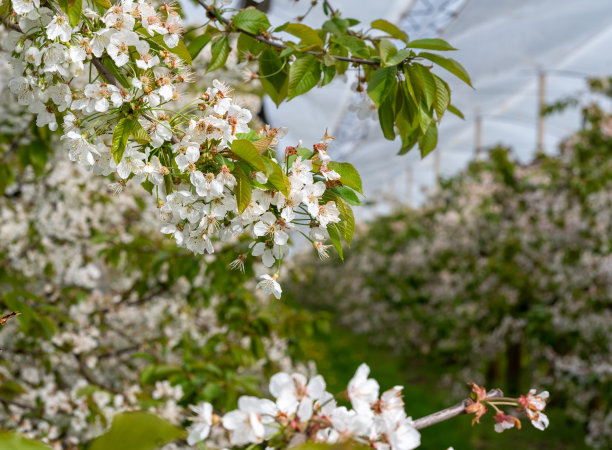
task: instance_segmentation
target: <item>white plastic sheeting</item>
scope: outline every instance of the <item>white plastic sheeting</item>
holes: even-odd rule
[[[332,0],[332,4],[340,9],[345,17],[354,17],[367,24],[373,19],[384,18],[397,24],[409,33],[411,39],[440,36],[461,50],[448,55],[460,61],[470,73],[475,89],[471,89],[443,70],[438,71],[445,79],[452,80],[453,104],[462,110],[467,119],[461,120],[450,114],[443,119],[439,132],[438,149],[422,161],[416,149],[406,156],[395,156],[400,143],[385,141],[375,120],[359,121],[349,105],[356,102],[356,94],[350,90],[351,81],[336,80],[326,88],[316,89],[277,108],[271,101],[265,102],[265,112],[273,126],[289,126],[290,133],[282,144],[293,145],[301,138],[306,146],[316,142],[326,129],[337,138],[330,151],[333,158],[352,162],[362,174],[366,195],[371,198],[383,191],[399,200],[419,204],[423,199],[423,188],[433,188],[436,178],[436,151],[441,175],[448,176],[463,168],[474,157],[476,117],[480,116],[482,125],[481,141],[485,148],[500,143],[511,146],[518,157],[526,161],[536,150],[538,111],[538,73],[544,72],[546,81],[545,100],[549,102],[585,91],[585,76],[604,76],[612,74],[612,0]],[[553,152],[560,140],[579,127],[579,113],[575,110],[545,119],[544,151]],[[309,1],[273,0],[269,15],[274,26],[303,14]],[[321,8],[316,7],[304,23],[318,25],[325,21]]]

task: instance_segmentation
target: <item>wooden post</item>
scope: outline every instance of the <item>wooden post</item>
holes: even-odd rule
[[[538,76],[539,82],[538,114],[537,123],[537,128],[538,132],[537,137],[537,152],[544,152],[544,132],[545,120],[543,114],[542,114],[544,110],[546,101],[546,74],[544,71],[540,71]]]

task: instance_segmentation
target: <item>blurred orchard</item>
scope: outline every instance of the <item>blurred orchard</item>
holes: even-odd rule
[[[261,113],[264,94],[278,105],[350,75],[361,98],[359,111],[374,115],[389,146],[425,157],[437,146],[439,124],[448,113],[461,116],[445,76],[472,85],[467,71],[452,56],[452,44],[440,39],[411,39],[394,24],[376,17],[362,24],[329,1],[296,1],[295,21],[273,25],[257,3],[236,8],[223,1],[197,0],[206,26],[187,27],[179,5],[145,0],[4,0],[1,4],[0,135],[0,449],[115,449],[244,448],[248,449],[453,448],[609,448],[612,444],[612,261],[611,257],[612,117],[596,102],[583,109],[583,129],[568,137],[555,156],[538,155],[528,164],[517,163],[506,148],[491,149],[487,157],[450,179],[418,209],[402,208],[368,221],[356,221],[352,208],[363,208],[363,182],[351,163],[336,160],[333,137],[323,128],[318,141],[278,145],[288,130],[266,124]],[[301,22],[312,9],[322,9],[326,20],[315,29]],[[610,80],[592,80],[591,89],[602,98],[611,95]]]

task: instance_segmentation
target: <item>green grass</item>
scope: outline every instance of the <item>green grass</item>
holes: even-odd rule
[[[404,397],[407,413],[415,419],[450,406],[455,402],[437,387],[440,379],[445,372],[444,368],[434,366],[423,361],[406,361],[386,349],[374,347],[368,343],[366,338],[337,328],[328,335],[310,343],[305,350],[307,358],[314,360],[317,364],[318,370],[326,379],[329,391],[333,393],[341,393],[361,362],[365,362],[371,367],[371,376],[379,381],[382,391],[396,385],[404,385]],[[551,407],[546,411],[550,419],[550,427],[543,432],[532,427],[528,420],[523,420],[523,430],[510,429],[501,434],[495,433],[493,429],[494,422],[491,413],[482,419],[480,425],[471,426],[471,416],[461,416],[421,431],[422,439],[421,449],[444,450],[451,446],[456,450],[481,449],[511,450],[520,449],[586,449],[584,442],[585,433],[581,426],[567,417],[561,409]],[[466,385],[466,396],[470,393]]]

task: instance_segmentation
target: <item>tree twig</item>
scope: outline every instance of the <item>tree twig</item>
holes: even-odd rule
[[[236,30],[257,40],[258,41],[277,48],[282,49],[291,48],[283,42],[277,42],[259,35],[242,30]],[[227,31],[231,30],[233,28],[230,20],[220,15],[215,14],[215,8],[206,4],[203,0],[194,0],[200,5],[209,13],[216,18],[220,18]],[[379,66],[380,62],[377,61],[329,54],[332,57],[337,60],[359,64]],[[320,57],[325,55],[326,53],[307,50],[299,53],[318,56]]]
[[[414,420],[413,425],[416,429],[422,429],[436,424],[466,413],[465,408],[472,403],[472,399],[466,399],[456,405],[423,417],[418,419]],[[503,392],[499,389],[493,389],[487,393],[487,400],[494,398],[503,397]]]

